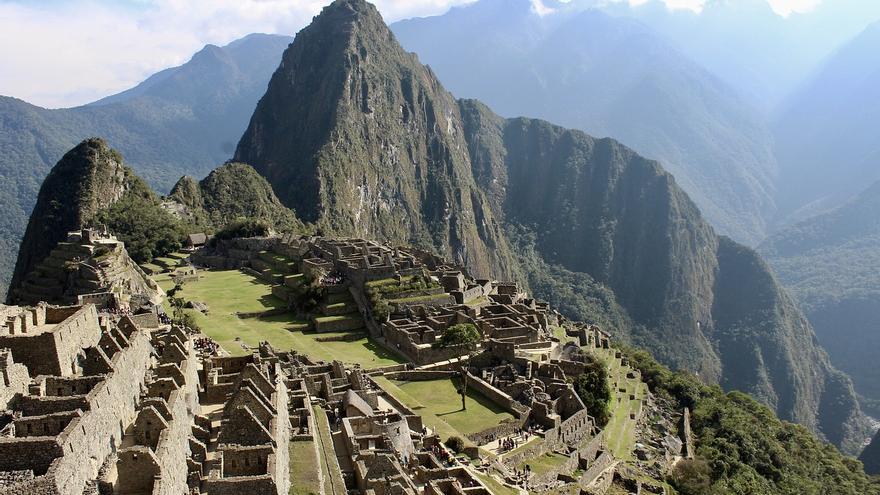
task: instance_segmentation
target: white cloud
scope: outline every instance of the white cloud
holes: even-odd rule
[[[803,13],[811,11],[819,5],[823,0],[768,0],[775,12],[783,16],[787,16],[793,13]]]
[[[811,11],[824,0],[766,0],[776,13],[783,16],[787,16],[793,13],[802,13]],[[676,10],[691,10],[699,13],[708,0],[663,0],[666,4],[668,8]],[[628,0],[631,5],[641,5],[649,2],[653,0]],[[613,1],[628,1],[626,0],[610,0]],[[738,0],[728,0],[735,2]]]

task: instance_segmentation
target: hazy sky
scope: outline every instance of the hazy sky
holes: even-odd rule
[[[131,87],[158,70],[181,64],[208,42],[221,45],[252,32],[294,34],[309,22],[329,0],[0,0],[0,95],[13,96],[35,104],[52,108],[83,104]],[[374,0],[387,21],[391,22],[402,18],[443,13],[452,5],[469,3],[473,0]],[[768,0],[779,14],[808,10],[822,0]],[[665,0],[670,7],[698,9],[705,0]],[[628,0],[635,4],[648,0]]]

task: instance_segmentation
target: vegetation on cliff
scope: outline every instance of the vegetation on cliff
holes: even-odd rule
[[[680,408],[691,408],[691,428],[696,439],[696,460],[680,463],[670,480],[682,495],[745,495],[749,494],[824,495],[880,494],[878,483],[865,475],[861,463],[843,455],[832,446],[819,441],[804,427],[779,420],[771,410],[741,392],[724,393],[718,386],[705,386],[694,376],[686,372],[673,372],[656,362],[649,353],[624,347],[625,353],[634,367],[639,370],[653,393],[671,400]]]
[[[855,387],[863,399],[862,403],[872,414],[880,414],[880,368],[875,364],[876,349],[880,348],[880,269],[880,183],[876,183],[850,202],[827,213],[810,218],[784,229],[763,243],[760,250],[803,309],[814,327],[820,343],[826,348],[834,364],[852,376]]]
[[[198,182],[189,177],[181,177],[168,197],[184,206],[184,217],[194,224],[203,226],[208,230],[219,229],[234,222],[244,219],[263,222],[276,232],[302,231],[303,225],[290,210],[280,203],[267,181],[248,165],[239,163],[227,163],[211,172],[206,178]]]
[[[189,226],[163,208],[159,199],[143,180],[136,176],[130,169],[126,169],[126,177],[129,187],[121,199],[98,213],[94,222],[104,225],[122,241],[132,259],[139,263],[144,263],[177,251],[183,246],[186,236],[192,230]]]

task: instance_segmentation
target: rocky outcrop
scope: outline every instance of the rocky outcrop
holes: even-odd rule
[[[872,475],[880,475],[880,432],[873,439],[871,443],[866,447],[859,457],[859,459],[864,465],[865,473]]]
[[[597,139],[535,119],[502,119],[476,101],[455,101],[429,70],[400,48],[374,7],[361,0],[337,0],[299,34],[285,54],[238,147],[235,159],[250,163],[271,182],[283,202],[329,233],[373,237],[393,242],[409,241],[428,246],[470,266],[477,274],[493,271],[500,276],[522,277],[536,266],[551,266],[614,291],[610,302],[623,308],[627,317],[606,318],[622,324],[613,332],[648,348],[667,363],[697,372],[703,380],[754,393],[786,418],[806,425],[839,445],[851,447],[862,429],[861,416],[848,380],[830,366],[809,325],[754,252],[716,234],[687,195],[658,163],[644,158],[612,139]],[[514,256],[512,247],[524,242],[533,244],[540,263],[525,264],[524,251]],[[595,314],[570,314],[577,319],[594,319]],[[536,291],[537,296],[554,301],[554,294]]]

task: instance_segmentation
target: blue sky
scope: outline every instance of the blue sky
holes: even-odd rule
[[[131,87],[158,70],[181,64],[207,43],[224,44],[252,32],[293,34],[307,24],[328,0],[0,0],[0,69],[0,94],[20,98],[35,104],[52,108],[83,104]],[[469,3],[473,0],[375,0],[376,4],[388,22],[408,17],[441,14],[454,5]],[[786,13],[792,10],[810,10],[819,0],[769,0],[777,12]],[[670,7],[698,9],[704,0],[664,0]],[[627,0],[633,3],[642,3],[647,0]]]

